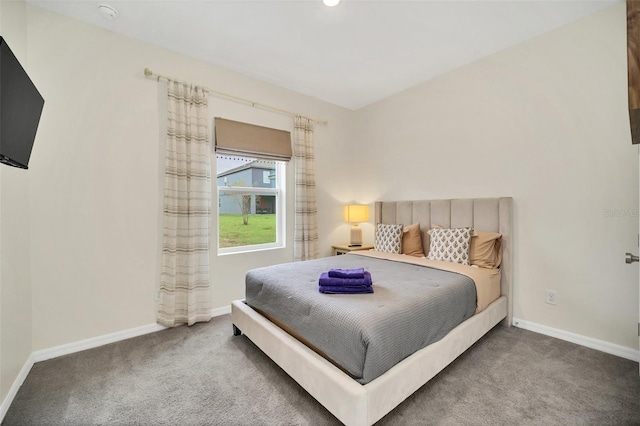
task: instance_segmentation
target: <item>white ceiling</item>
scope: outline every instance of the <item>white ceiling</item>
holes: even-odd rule
[[[405,1],[399,0],[377,1],[344,0],[334,8],[325,7],[320,0],[295,0],[283,1],[261,0],[196,1],[190,0],[157,1],[26,0],[30,4],[57,12],[115,32],[159,46],[351,109],[356,109],[496,52],[606,8],[619,0],[469,1]],[[108,4],[119,10],[119,16],[110,22],[98,12],[98,4]],[[153,71],[170,74],[170,69]]]

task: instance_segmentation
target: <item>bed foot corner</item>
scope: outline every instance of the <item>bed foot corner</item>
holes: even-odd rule
[[[241,330],[234,324],[232,324],[233,328],[233,334],[234,336],[238,336],[242,334]]]

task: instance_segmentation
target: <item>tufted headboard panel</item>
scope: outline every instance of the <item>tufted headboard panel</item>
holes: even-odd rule
[[[508,315],[502,324],[510,327],[512,320],[513,257],[512,226],[512,197],[494,198],[435,200],[400,201],[387,202],[378,200],[375,204],[375,224],[380,223],[409,225],[415,223],[420,223],[424,253],[427,254],[429,249],[429,237],[427,232],[433,225],[448,228],[467,227],[473,227],[475,231],[494,232],[502,233],[501,293],[508,298]]]

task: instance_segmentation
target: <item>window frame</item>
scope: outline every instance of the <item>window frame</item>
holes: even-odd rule
[[[221,192],[232,193],[238,193],[250,195],[271,195],[276,197],[276,241],[272,243],[257,244],[232,247],[220,247],[220,211],[218,207],[216,217],[217,234],[216,243],[218,256],[260,251],[286,248],[286,169],[287,163],[282,160],[270,160],[275,162],[276,176],[276,185],[274,188],[252,187],[234,187],[218,186],[216,180],[216,197],[219,206]],[[237,157],[262,159],[259,157],[244,155],[236,155]]]

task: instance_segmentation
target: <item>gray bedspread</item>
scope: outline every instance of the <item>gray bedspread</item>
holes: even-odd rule
[[[359,383],[366,384],[384,373],[400,361],[428,345],[441,339],[456,326],[473,315],[476,307],[476,289],[472,279],[459,274],[401,262],[348,254],[307,261],[270,266],[251,270],[246,274],[246,303],[288,326],[349,373]],[[372,275],[374,294],[338,295],[321,294],[318,290],[318,279],[321,273],[332,268],[357,268],[364,267]]]

